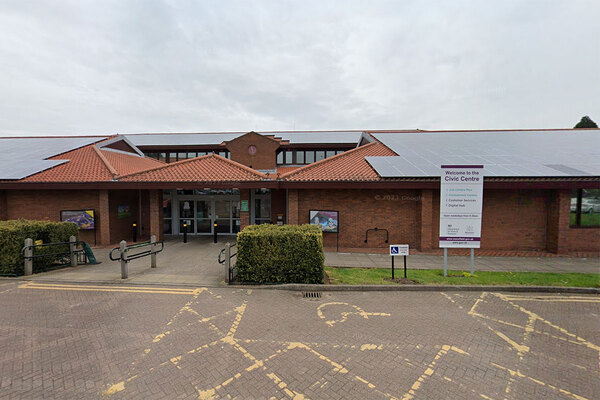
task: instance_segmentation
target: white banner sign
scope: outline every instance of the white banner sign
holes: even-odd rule
[[[483,166],[442,165],[440,210],[439,248],[480,248],[481,234],[481,221],[483,197]]]

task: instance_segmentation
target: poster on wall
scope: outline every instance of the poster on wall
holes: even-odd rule
[[[471,165],[467,166],[453,165],[442,165],[440,207],[439,248],[480,248],[481,238],[481,223],[483,196],[483,166]]]
[[[318,211],[320,210],[309,210],[309,223],[312,225],[319,225],[323,232],[330,233],[338,233],[339,213],[338,211],[326,210]]]
[[[94,210],[62,210],[61,213],[61,222],[72,222],[76,224],[80,230],[94,230],[95,228]]]
[[[122,219],[126,218],[131,217],[131,210],[129,205],[119,205],[118,208],[117,213],[117,217],[118,219]]]

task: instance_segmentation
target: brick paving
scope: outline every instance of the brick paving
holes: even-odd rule
[[[119,285],[105,286],[5,281],[0,281],[0,398],[71,398],[138,399],[180,398],[301,399],[595,399],[600,391],[600,297],[584,295],[447,292],[323,292],[321,299],[304,299],[299,292],[237,288],[168,288]]]

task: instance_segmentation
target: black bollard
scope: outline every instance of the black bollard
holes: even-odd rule
[[[187,225],[185,222],[183,225],[183,242],[186,243],[187,243]]]
[[[213,239],[214,243],[217,243],[217,225],[216,220],[213,224],[213,233],[214,231]]]
[[[137,240],[137,224],[135,221],[132,225],[132,230],[133,242],[136,242]]]

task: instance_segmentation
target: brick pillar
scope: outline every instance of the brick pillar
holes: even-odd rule
[[[547,250],[559,254],[565,254],[568,250],[568,233],[570,222],[570,190],[555,190],[550,193],[550,198],[548,204],[548,217],[546,241]]]
[[[432,248],[433,218],[433,190],[421,190],[421,200],[417,210],[417,218],[419,229],[419,251],[428,250]]]
[[[7,220],[8,218],[8,211],[7,194],[6,190],[0,190],[0,220]]]
[[[240,190],[240,202],[246,201],[248,205],[248,211],[241,211],[240,209],[240,231],[244,229],[246,226],[250,225],[250,190]]]
[[[297,225],[300,223],[299,218],[299,199],[298,190],[294,189],[290,189],[288,192],[288,213],[289,211],[288,219],[288,224],[292,224]]]
[[[97,237],[99,244],[103,245],[107,245],[111,244],[110,231],[110,220],[109,201],[109,197],[108,190],[99,190],[98,207],[97,214],[98,212],[97,220],[99,223]]]
[[[160,200],[161,194],[161,190],[149,190],[149,201],[148,203],[150,220],[149,231],[149,235],[156,235],[157,239],[160,240],[162,239],[161,218],[161,211],[162,209]]]

